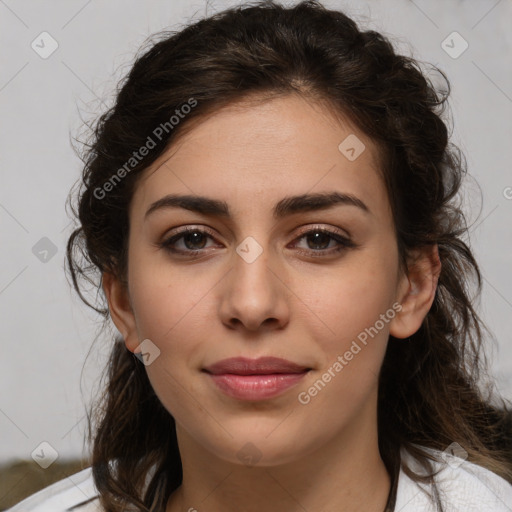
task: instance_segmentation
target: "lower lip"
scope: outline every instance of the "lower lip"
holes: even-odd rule
[[[301,373],[285,374],[251,375],[219,374],[209,374],[213,381],[218,387],[222,391],[227,395],[237,399],[246,400],[259,400],[271,398],[277,396],[298,383],[309,371],[307,371]]]

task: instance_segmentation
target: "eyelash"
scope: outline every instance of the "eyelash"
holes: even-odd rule
[[[321,249],[317,250],[310,250],[298,249],[300,254],[313,257],[327,257],[341,252],[348,249],[356,247],[356,244],[346,237],[336,232],[324,229],[319,227],[311,229],[300,234],[294,241],[298,241],[312,234],[319,233],[327,235],[338,243],[338,247],[330,250]],[[166,239],[157,245],[172,254],[177,254],[185,256],[195,256],[200,254],[206,249],[192,250],[177,250],[171,247],[185,235],[191,233],[199,233],[208,236],[214,240],[214,236],[210,231],[203,229],[187,227],[176,234]]]

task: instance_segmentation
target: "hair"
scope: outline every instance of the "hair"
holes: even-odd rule
[[[97,119],[81,157],[84,163],[81,187],[72,209],[80,224],[69,236],[66,258],[73,285],[81,299],[103,317],[105,327],[109,319],[108,303],[101,289],[103,273],[111,273],[127,286],[129,205],[142,171],[150,166],[169,146],[209,114],[231,104],[252,98],[261,101],[293,94],[325,104],[333,114],[346,117],[379,147],[381,169],[392,210],[401,268],[406,270],[410,251],[437,244],[442,267],[433,304],[418,331],[406,341],[390,337],[379,378],[378,418],[379,452],[389,472],[396,480],[400,466],[400,449],[406,449],[421,465],[430,468],[431,449],[444,451],[453,441],[462,445],[470,460],[512,481],[512,469],[507,462],[509,445],[504,441],[505,401],[500,409],[479,387],[482,373],[488,378],[482,344],[484,326],[473,305],[481,290],[481,273],[465,238],[469,231],[457,195],[467,168],[463,154],[451,141],[443,117],[451,84],[441,70],[432,66],[447,86],[436,88],[414,58],[397,54],[388,38],[373,30],[362,31],[347,15],[309,0],[288,8],[267,0],[227,9],[173,32],[161,31],[140,50],[127,76],[119,84],[114,105]],[[88,413],[88,440],[93,442],[91,460],[93,478],[105,510],[163,511],[170,494],[182,484],[182,466],[176,438],[175,421],[154,393],[142,362],[125,347],[122,338],[115,337],[106,371],[104,391]],[[100,299],[91,304],[81,292],[80,278],[95,287]],[[132,161],[133,151],[148,143],[150,137],[155,145],[141,161]],[[417,482],[425,478],[406,465],[403,470]],[[129,160],[131,168],[112,184],[115,169],[125,169]],[[188,113],[170,127],[169,118],[180,110]],[[182,107],[194,99],[195,108]]]

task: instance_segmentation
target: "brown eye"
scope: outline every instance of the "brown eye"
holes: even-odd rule
[[[306,239],[307,249],[298,249],[303,254],[318,257],[329,256],[356,246],[350,239],[345,236],[335,232],[321,228],[315,228],[301,234],[296,240]],[[334,241],[334,246],[329,249],[329,247]]]
[[[308,231],[304,232],[293,242],[295,246],[299,240],[305,239],[307,244],[307,249],[298,247],[298,252],[304,255],[316,257],[326,257],[357,246],[349,238],[339,233],[321,228],[315,228]],[[187,227],[163,241],[159,246],[169,252],[173,254],[185,256],[195,256],[200,254],[207,249],[206,244],[209,238],[214,240],[213,234],[208,231],[203,229]],[[183,247],[176,247],[181,242]]]
[[[208,231],[197,228],[187,228],[163,241],[160,245],[160,247],[172,253],[187,255],[196,255],[205,249],[205,245],[208,238],[214,238]],[[184,248],[176,248],[177,243],[182,240]]]

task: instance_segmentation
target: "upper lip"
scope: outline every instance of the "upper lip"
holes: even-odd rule
[[[258,375],[282,373],[288,374],[291,373],[301,373],[311,368],[283,359],[274,357],[261,357],[257,359],[250,359],[242,357],[235,357],[219,361],[203,369],[212,374],[225,374],[250,375]]]

